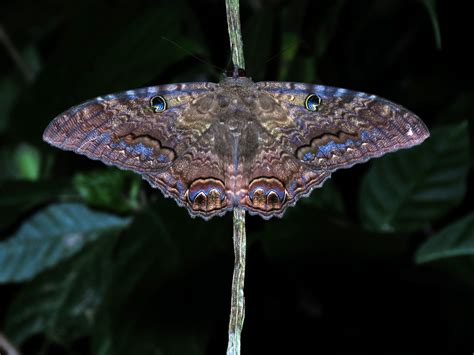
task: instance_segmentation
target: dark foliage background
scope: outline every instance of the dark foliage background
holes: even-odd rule
[[[474,272],[473,153],[474,81],[472,46],[472,16],[467,2],[433,1],[315,1],[241,0],[247,71],[255,80],[283,80],[320,83],[374,93],[400,103],[418,114],[428,124],[433,136],[422,145],[335,173],[332,180],[289,211],[283,219],[264,220],[248,216],[249,243],[246,288],[247,312],[243,337],[243,354],[281,353],[470,354],[474,349]],[[218,81],[230,60],[223,0],[187,1],[84,0],[75,2],[22,0],[0,4],[0,24],[26,67],[23,71],[8,52],[8,40],[1,36],[0,72],[0,331],[25,354],[223,354],[226,347],[233,258],[230,215],[207,222],[192,218],[136,176],[68,152],[57,151],[40,140],[47,123],[60,112],[91,97],[154,84],[187,81]]]

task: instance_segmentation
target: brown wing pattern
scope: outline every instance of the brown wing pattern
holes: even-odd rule
[[[332,87],[297,83],[259,82],[257,86],[257,112],[255,116],[261,126],[262,130],[259,149],[248,169],[250,173],[247,195],[242,199],[242,203],[250,212],[257,213],[267,218],[275,215],[282,216],[288,206],[294,205],[299,198],[308,195],[315,187],[320,187],[333,171],[351,166],[399,149],[406,148],[419,144],[429,136],[428,130],[422,121],[415,115],[397,104],[373,95]],[[307,98],[313,94],[317,97],[317,107],[307,107]]]
[[[43,134],[44,140],[57,147],[75,152],[111,165],[139,173],[155,187],[160,188],[165,195],[175,198],[179,204],[187,207],[191,214],[209,217],[215,214],[221,214],[231,207],[223,183],[225,179],[223,165],[214,155],[213,140],[210,136],[209,130],[216,118],[216,101],[213,92],[217,85],[213,83],[184,83],[145,88],[99,97],[67,110],[52,121]],[[161,96],[166,102],[166,110],[157,113],[149,102],[155,96]]]
[[[216,125],[212,125],[204,134],[191,145],[185,153],[178,157],[170,167],[163,172],[147,173],[142,176],[154,187],[160,188],[166,195],[175,198],[179,205],[186,207],[192,216],[196,215],[206,219],[218,215],[222,215],[234,207],[233,202],[233,194],[229,185],[229,174],[227,160],[218,152],[221,144],[217,139]]]
[[[419,144],[429,136],[429,131],[421,120],[414,114],[401,106],[377,96],[333,87],[295,83],[262,82],[257,84],[259,88],[270,95],[284,108],[288,115],[287,123],[273,128],[272,133],[279,140],[285,139],[288,148],[303,164],[313,169],[324,169],[332,171],[342,168],[346,168],[374,157]],[[316,111],[310,111],[305,106],[305,101],[308,95],[315,93],[321,100]],[[265,121],[263,126],[270,126]]]
[[[296,83],[266,82],[254,83],[248,78],[228,78],[219,83],[186,83],[149,87],[96,98],[68,110],[52,121],[45,131],[43,138],[52,145],[81,154],[108,164],[140,173],[152,185],[187,208],[191,215],[206,218],[222,214],[236,206],[242,206],[250,212],[265,217],[282,216],[288,206],[294,205],[300,197],[308,195],[313,189],[322,185],[332,172],[402,148],[407,148],[420,143],[430,135],[427,128],[417,116],[399,105],[373,95],[325,86]],[[153,97],[162,99],[163,107],[153,106]]]
[[[69,109],[54,119],[44,132],[43,139],[49,143],[65,150],[70,150],[121,168],[141,173],[165,169],[181,154],[187,149],[212,122],[212,117],[206,114],[198,115],[193,104],[210,90],[213,84],[207,83],[191,83],[150,87],[99,97]],[[169,108],[162,112],[155,112],[150,105],[150,99],[158,95],[164,96]]]

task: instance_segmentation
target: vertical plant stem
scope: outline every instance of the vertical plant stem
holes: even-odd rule
[[[240,208],[235,208],[233,218],[233,234],[234,252],[235,256],[232,288],[231,309],[229,325],[229,337],[228,342],[227,355],[239,355],[240,353],[241,334],[245,316],[244,280],[245,276],[246,230],[245,232],[245,211]]]
[[[233,65],[239,68],[245,69],[245,65],[243,49],[243,45],[241,33],[240,19],[239,10],[239,0],[225,0],[226,8],[228,29],[230,41],[231,52]]]
[[[13,355],[20,355],[20,353],[6,337],[0,331],[0,354]],[[2,352],[4,351],[5,353]]]
[[[229,337],[228,342],[227,355],[240,355],[241,334],[245,316],[245,305],[244,290],[245,268],[246,238],[245,223],[245,211],[241,208],[235,208],[233,218],[233,239],[235,259],[234,264],[232,287],[231,308],[229,324]],[[245,69],[239,10],[239,0],[226,0],[226,6],[227,20],[232,60],[234,68],[238,68]]]

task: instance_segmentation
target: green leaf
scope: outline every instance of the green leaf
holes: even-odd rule
[[[73,183],[80,195],[87,204],[95,207],[104,208],[120,212],[125,212],[138,209],[138,197],[141,181],[140,177],[136,174],[113,168],[108,168],[103,170],[85,173],[79,173],[73,177]]]
[[[100,2],[93,2],[88,6],[81,7],[59,38],[57,48],[44,67],[34,84],[20,95],[10,127],[11,132],[21,131],[24,138],[28,140],[38,140],[47,124],[58,114],[69,107],[101,94],[129,89],[154,84],[157,77],[166,73],[170,66],[189,56],[185,51],[160,38],[163,34],[172,39],[199,35],[196,17],[191,13],[187,4],[180,0],[175,0],[172,7],[152,4],[143,7],[131,2],[121,7],[112,7],[108,4]],[[31,115],[31,107],[35,107],[35,117],[26,127],[22,122]],[[77,43],[81,43],[86,37],[88,45],[78,50]],[[107,26],[104,26],[103,13],[108,13]],[[82,24],[87,17],[87,27]]]
[[[442,259],[463,256],[469,256],[474,257],[474,213],[472,213],[467,216],[448,226],[435,235],[428,239],[418,250],[416,254],[416,262],[420,264],[434,261]]]
[[[469,141],[466,121],[462,123],[438,128],[433,131],[431,137],[418,147],[388,155],[375,161],[363,181],[360,196],[360,209],[361,217],[365,226],[370,229],[385,232],[401,231],[408,232],[416,230],[440,217],[462,201],[466,190],[466,183],[469,164]]]
[[[173,239],[174,234],[179,235],[177,231],[172,232],[167,228],[160,215],[158,215],[152,206],[146,206],[148,207],[137,214],[129,228],[125,231],[121,237],[121,241],[116,251],[117,256],[116,262],[113,266],[113,272],[111,276],[111,282],[112,286],[108,297],[111,305],[120,305],[127,300],[130,294],[135,288],[140,283],[147,279],[152,285],[157,285],[177,271],[181,265],[181,260],[179,251],[176,244],[177,241]],[[151,272],[148,270],[159,270],[159,273],[155,272]]]
[[[39,178],[41,165],[41,155],[37,148],[27,143],[21,143],[14,147],[6,147],[0,151],[0,180],[12,179],[36,181]]]
[[[82,249],[86,244],[100,237],[103,233],[118,230],[129,224],[129,219],[90,210],[85,205],[69,203],[52,205],[40,211],[24,222],[18,231],[8,239],[0,243],[0,283],[24,281],[30,279],[42,271],[55,265],[61,261],[72,256]]]
[[[474,102],[474,90],[472,91],[463,91],[453,98],[452,101],[444,105],[437,115],[437,122],[442,124],[446,124],[450,122],[467,120],[472,123],[474,119],[474,105],[471,103]]]
[[[191,219],[186,211],[170,199],[160,198],[159,203],[150,204],[136,215],[130,227],[120,236],[121,242],[116,251],[117,257],[111,282],[116,284],[109,295],[111,304],[115,304],[121,307],[121,302],[125,302],[138,284],[147,282],[159,288],[161,283],[176,275],[180,268],[192,268],[219,251],[227,250],[232,252],[232,225],[221,218],[205,222],[201,219]],[[221,230],[228,230],[228,237],[221,235]]]
[[[10,113],[16,98],[18,96],[21,87],[18,81],[11,75],[0,79],[0,134],[4,131],[8,124],[10,120]]]
[[[265,222],[263,231],[257,237],[263,246],[266,258],[280,263],[309,262],[314,262],[315,258],[340,258],[344,263],[351,259],[364,260],[374,258],[386,258],[403,255],[408,249],[407,238],[394,238],[385,234],[368,232],[359,226],[348,221],[346,217],[342,219],[336,211],[326,208],[322,209],[314,204],[303,205],[300,203],[289,210],[283,219],[273,219]]]
[[[14,160],[18,168],[19,176],[24,179],[34,181],[38,179],[40,171],[41,159],[39,152],[36,148],[28,144],[20,144],[15,153]]]
[[[108,273],[113,260],[113,250],[116,240],[111,238],[105,238],[84,250],[73,258],[59,264],[53,269],[45,272],[23,287],[8,310],[6,321],[6,332],[15,344],[22,344],[29,336],[40,333],[46,333],[50,340],[63,344],[90,333],[95,323],[97,312],[102,303],[103,295],[108,284]]]
[[[54,181],[5,181],[0,184],[0,229],[5,227],[16,220],[20,216],[32,208],[42,203],[51,202],[61,197],[74,197],[68,181],[57,179]]]
[[[429,263],[430,267],[441,271],[448,274],[456,280],[466,284],[471,287],[474,287],[474,214],[472,213],[449,225],[427,240],[417,251],[415,259],[418,264],[424,264]]]
[[[14,73],[10,73],[2,78],[0,80],[0,133],[3,133],[10,121],[11,112],[17,98],[21,90],[24,79],[19,79],[19,72],[17,69]],[[30,77],[27,79],[32,80],[41,69],[39,54],[36,48],[30,45],[30,46],[25,47],[21,54],[21,59]]]
[[[131,353],[164,354],[201,354],[205,352],[205,343],[209,334],[209,325],[224,312],[228,312],[228,301],[211,290],[216,287],[227,290],[229,278],[217,276],[221,272],[221,268],[205,268],[208,260],[225,251],[225,260],[232,260],[232,225],[229,218],[213,219],[207,222],[200,219],[191,219],[185,210],[176,206],[174,201],[160,198],[159,203],[152,204],[138,213],[132,224],[120,237],[114,254],[116,262],[111,266],[110,285],[104,303],[108,306],[101,309],[93,339],[94,353],[103,355],[110,354],[118,355]],[[228,277],[232,275],[231,261],[229,262]],[[222,308],[218,308],[215,304],[222,304]]]
[[[322,187],[314,190],[309,197],[300,199],[297,203],[302,206],[299,208],[306,208],[306,206],[313,206],[323,210],[342,215],[345,210],[344,204],[341,193],[335,185],[332,180],[327,180]]]

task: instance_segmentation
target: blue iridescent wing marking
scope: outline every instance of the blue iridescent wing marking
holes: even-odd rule
[[[430,135],[427,128],[417,116],[400,106],[376,96],[332,87],[295,83],[266,82],[254,83],[246,77],[229,77],[218,83],[191,83],[164,85],[129,91],[97,98],[72,108],[57,117],[46,129],[43,138],[52,145],[79,153],[108,164],[140,173],[149,183],[187,208],[191,215],[206,218],[223,214],[237,206],[266,218],[283,215],[287,207],[295,204],[297,200],[323,184],[335,170],[348,167],[389,152],[419,144]]]
[[[399,149],[407,148],[420,143],[429,136],[428,129],[417,116],[397,104],[373,95],[328,86],[283,82],[257,82],[256,87],[255,119],[259,122],[259,146],[247,168],[249,182],[246,197],[241,199],[241,204],[251,213],[259,214],[265,218],[283,215],[287,207],[295,204],[299,198],[309,195],[313,189],[321,186],[335,170],[348,167]]]
[[[70,150],[102,162],[139,173],[155,187],[160,188],[165,195],[175,198],[179,204],[186,206],[191,213],[221,213],[220,209],[229,206],[223,201],[224,189],[221,183],[224,179],[222,168],[216,167],[215,160],[209,157],[212,153],[206,147],[206,141],[201,138],[216,119],[212,106],[213,100],[209,100],[217,85],[213,83],[183,83],[143,88],[99,97],[69,109],[54,119],[44,132],[43,139],[54,146],[66,150]],[[199,193],[199,189],[194,188],[191,201],[188,196],[190,187],[202,185],[205,197],[210,201],[205,209],[202,205],[202,197]],[[206,184],[197,183],[193,185],[194,181],[207,177]],[[192,208],[195,201],[196,212]]]
[[[70,150],[121,168],[143,173],[159,171],[167,167],[199,137],[198,133],[211,124],[211,118],[204,118],[198,123],[193,115],[192,103],[212,89],[212,83],[184,83],[169,85],[157,86],[134,90],[98,97],[69,109],[54,119],[44,132],[43,139],[49,143],[64,150]],[[167,99],[167,110],[157,113],[149,101],[158,95]]]
[[[332,171],[342,168],[346,168],[374,157],[419,144],[429,136],[429,132],[425,125],[416,115],[399,105],[377,96],[345,89],[326,86],[297,83],[263,82],[257,84],[261,90],[272,96],[284,109],[288,116],[284,124],[274,129],[274,135],[286,137],[288,149],[304,164],[313,169],[322,169]],[[306,98],[311,94],[315,94],[322,100],[315,111],[307,109],[304,104]]]

